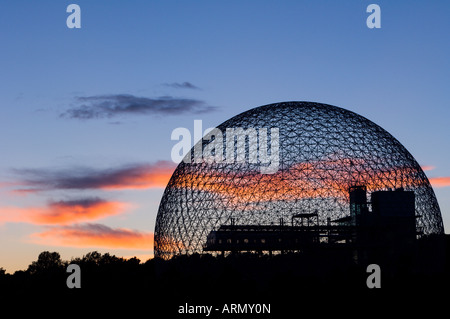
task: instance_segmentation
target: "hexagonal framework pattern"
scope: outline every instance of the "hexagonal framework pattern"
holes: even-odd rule
[[[354,185],[366,185],[369,199],[372,191],[401,188],[414,191],[416,200],[416,228],[424,234],[440,234],[444,232],[441,214],[433,189],[420,166],[404,146],[385,130],[369,120],[353,112],[334,106],[308,102],[285,102],[258,107],[237,115],[218,126],[223,135],[223,155],[226,160],[226,128],[267,128],[268,152],[274,155],[276,139],[271,137],[270,128],[278,128],[279,136],[278,171],[271,174],[262,174],[260,168],[268,165],[259,161],[250,164],[251,152],[259,152],[261,147],[251,147],[248,136],[244,148],[237,146],[237,139],[233,142],[235,153],[241,152],[247,161],[212,162],[205,160],[194,162],[194,149],[177,167],[166,188],[159,207],[155,231],[155,256],[168,259],[177,254],[202,253],[208,233],[224,224],[229,224],[232,217],[237,225],[274,225],[279,223],[281,218],[289,221],[294,214],[318,212],[319,224],[326,225],[328,217],[332,220],[350,215],[348,188]],[[211,136],[201,142],[203,149],[215,139]]]

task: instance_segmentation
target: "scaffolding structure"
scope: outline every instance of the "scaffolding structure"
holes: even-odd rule
[[[305,213],[292,215],[291,225],[287,224],[281,218],[279,225],[235,225],[233,218],[230,225],[223,225],[209,233],[203,248],[204,252],[227,253],[240,253],[244,252],[263,253],[271,253],[301,252],[333,247],[352,249],[360,256],[372,254],[374,250],[382,250],[389,246],[391,253],[396,255],[413,250],[416,240],[423,233],[415,227],[417,218],[414,205],[415,199],[414,192],[397,189],[393,191],[379,191],[372,193],[371,203],[367,201],[365,186],[354,186],[349,189],[350,202],[349,206],[350,216],[333,221],[329,220],[326,225],[321,225],[317,222],[318,218],[318,212],[310,214]],[[368,209],[369,203],[373,208],[372,212]]]

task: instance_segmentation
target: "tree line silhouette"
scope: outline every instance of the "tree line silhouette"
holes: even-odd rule
[[[66,271],[69,264],[76,264],[80,266],[81,271],[82,289],[96,292],[95,291],[114,289],[130,289],[143,288],[148,282],[152,273],[150,268],[149,261],[142,263],[139,259],[135,257],[127,259],[106,253],[102,254],[96,251],[92,251],[81,257],[73,258],[70,260],[63,260],[58,252],[45,251],[40,253],[36,261],[33,261],[26,270],[20,270],[16,271],[12,274],[7,274],[4,268],[0,268],[0,292],[20,296],[31,294],[38,292],[61,293],[69,293],[70,289],[66,286],[66,279],[71,274]]]
[[[367,276],[366,265],[354,265],[345,253],[333,251],[328,252],[263,256],[252,254],[233,254],[226,256],[199,255],[177,256],[170,260],[152,259],[142,261],[135,257],[127,259],[106,253],[102,254],[96,251],[90,252],[81,257],[63,260],[58,252],[43,251],[26,269],[7,274],[4,269],[0,267],[0,296],[5,296],[28,300],[37,296],[45,296],[46,300],[78,301],[94,300],[100,296],[123,302],[124,298],[135,304],[138,299],[159,309],[168,309],[173,312],[178,306],[187,302],[205,304],[209,302],[213,304],[229,302],[270,302],[275,309],[294,307],[299,302],[320,308],[323,302],[332,303],[337,306],[350,300],[359,300],[360,304],[370,303],[376,300],[396,300],[399,292],[403,295],[431,297],[433,293],[447,290],[450,284],[450,236],[446,235],[445,264],[440,271],[432,273],[419,273],[408,270],[398,272],[393,276],[387,275],[382,266],[381,289],[368,289],[366,283]],[[78,264],[81,270],[81,289],[69,289],[66,284],[66,280],[70,274],[66,271],[69,264]],[[432,244],[424,246],[424,251],[431,251]],[[390,293],[393,298],[385,298],[386,292]]]

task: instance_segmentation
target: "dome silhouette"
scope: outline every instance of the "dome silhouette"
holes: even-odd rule
[[[290,221],[295,216],[315,215],[317,225],[327,225],[330,221],[344,218],[350,215],[349,202],[349,188],[363,184],[369,197],[373,192],[397,189],[414,192],[416,229],[419,236],[444,233],[440,209],[429,181],[418,163],[400,142],[378,125],[358,114],[336,106],[309,102],[284,102],[257,107],[242,113],[220,124],[217,128],[222,134],[223,147],[214,149],[210,155],[222,155],[223,161],[214,161],[203,159],[195,161],[195,146],[174,172],[164,192],[156,219],[154,256],[168,259],[177,254],[203,253],[208,234],[226,224],[253,225],[277,225],[283,221]],[[245,138],[246,143],[239,145],[238,137],[230,143],[230,128],[246,130],[250,135]],[[264,151],[273,156],[277,152],[277,158],[272,157],[272,171],[264,172],[269,165],[260,154]],[[216,136],[199,142],[204,151],[212,141],[221,140]],[[257,135],[257,145],[251,145],[251,132]],[[226,154],[227,145],[235,151],[234,155]],[[261,141],[267,137],[267,151]]]

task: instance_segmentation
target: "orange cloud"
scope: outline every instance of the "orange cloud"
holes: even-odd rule
[[[253,209],[250,203],[269,201],[289,201],[308,198],[340,198],[344,200],[348,197],[348,186],[364,183],[369,191],[388,187],[392,188],[401,187],[416,186],[423,181],[410,179],[400,184],[398,176],[407,176],[417,173],[415,169],[410,167],[393,167],[378,171],[368,169],[368,163],[361,159],[339,158],[341,159],[328,159],[295,164],[288,169],[280,170],[274,174],[260,174],[256,171],[232,174],[228,174],[215,170],[207,170],[199,171],[194,168],[185,175],[180,175],[170,187],[194,188],[199,191],[218,193],[221,197],[226,198],[228,203],[238,205],[246,205],[246,209]]]
[[[123,213],[129,206],[129,204],[116,201],[106,201],[99,198],[90,198],[86,199],[65,201],[51,202],[45,207],[30,207],[26,208],[12,207],[4,207],[0,208],[0,224],[8,222],[22,222],[43,225],[66,225],[74,223],[96,220],[110,216]]]
[[[55,246],[60,246],[82,248],[97,248],[120,249],[153,250],[153,233],[149,232],[143,232],[122,228],[111,228],[107,226],[99,224],[84,224],[82,225],[76,225],[50,228],[50,229],[41,233],[35,233],[30,236],[31,241],[36,244]]]
[[[432,186],[440,188],[441,187],[445,187],[450,186],[450,177],[446,176],[448,177],[435,177],[429,178],[429,180],[432,185]]]

